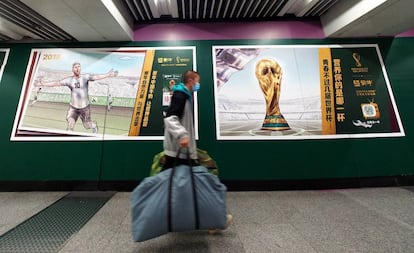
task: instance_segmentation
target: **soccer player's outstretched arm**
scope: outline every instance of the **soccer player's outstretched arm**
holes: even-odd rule
[[[62,85],[60,81],[55,81],[43,82],[40,78],[40,80],[35,81],[34,86],[38,87],[42,86],[44,87],[48,87],[61,86]]]

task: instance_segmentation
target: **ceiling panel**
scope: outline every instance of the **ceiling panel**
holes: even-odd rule
[[[45,41],[83,41],[85,37],[78,34],[88,34],[91,38],[87,40],[102,40],[113,37],[108,34],[97,36],[98,31],[93,31],[96,27],[96,23],[100,23],[108,28],[108,32],[117,32],[112,27],[118,28],[119,24],[111,24],[112,19],[105,18],[102,22],[93,22],[93,17],[101,18],[105,17],[96,12],[104,10],[105,2],[112,1],[126,18],[136,24],[141,24],[163,22],[179,22],[246,21],[279,20],[286,17],[307,18],[318,18],[338,1],[336,0],[98,0],[84,2],[80,6],[97,5],[103,5],[98,8],[92,8],[95,12],[90,12],[90,8],[79,9],[78,1],[66,0],[52,0],[48,1],[40,0],[0,0],[0,41],[20,41],[24,40]],[[90,13],[85,15],[80,13]]]
[[[53,41],[60,41],[75,40],[71,36],[54,24],[20,1],[14,0],[0,0],[0,18],[1,18],[14,25],[16,25],[28,32],[24,36],[30,33],[34,35],[29,39],[37,39]],[[14,36],[7,35],[8,31],[8,27],[4,25],[0,29],[0,33],[7,41],[7,37],[11,38]]]
[[[194,21],[213,21],[217,20],[222,21],[236,21],[275,20],[279,20],[284,17],[296,17],[305,18],[318,17],[324,13],[335,4],[339,0],[124,0],[134,17],[136,22],[140,23],[147,22],[156,22],[170,20],[183,22]],[[151,11],[151,7],[164,10],[160,16],[158,11],[155,16]],[[175,7],[178,11],[178,16],[175,15]]]
[[[28,41],[94,41],[131,40],[134,24],[143,25],[157,23],[182,22],[203,22],[226,21],[235,22],[297,20],[320,20],[325,30],[323,19],[328,16],[338,22],[346,9],[338,13],[334,11],[346,3],[350,6],[354,3],[369,2],[369,0],[270,0],[0,0],[0,41],[9,41],[13,42]],[[412,24],[411,13],[392,18],[399,22],[393,26],[408,27]],[[399,6],[412,6],[413,0],[381,0],[385,2],[395,3]],[[353,28],[370,35],[368,28],[372,30],[367,21]],[[376,34],[388,34],[398,30],[390,27],[389,31],[377,31]],[[392,13],[404,13],[413,9],[400,7],[404,10],[392,11]],[[337,35],[342,36],[341,31],[337,31]],[[109,6],[115,6],[115,10]]]

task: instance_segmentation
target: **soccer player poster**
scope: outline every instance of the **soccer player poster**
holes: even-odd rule
[[[378,45],[287,45],[233,46],[216,46],[212,48],[215,89],[216,121],[217,138],[225,140],[280,139],[302,139],[349,138],[404,136],[404,132]]]
[[[188,69],[192,69],[195,55],[194,47],[175,47],[171,48],[98,48],[68,49],[64,48],[54,49],[33,49],[31,53],[16,115],[11,140],[94,140],[111,139],[115,140],[162,139],[163,133],[162,124],[162,111],[167,106],[163,101],[163,86],[169,83],[168,77],[178,75]]]

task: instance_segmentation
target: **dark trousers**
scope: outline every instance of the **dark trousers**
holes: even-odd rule
[[[177,165],[183,165],[181,164],[194,166],[198,165],[198,161],[193,159],[183,159],[175,157],[173,157],[165,155],[165,158],[162,171],[173,167]]]

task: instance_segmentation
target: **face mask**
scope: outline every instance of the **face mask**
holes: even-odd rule
[[[197,82],[193,87],[193,92],[197,92],[200,88],[200,83]]]

